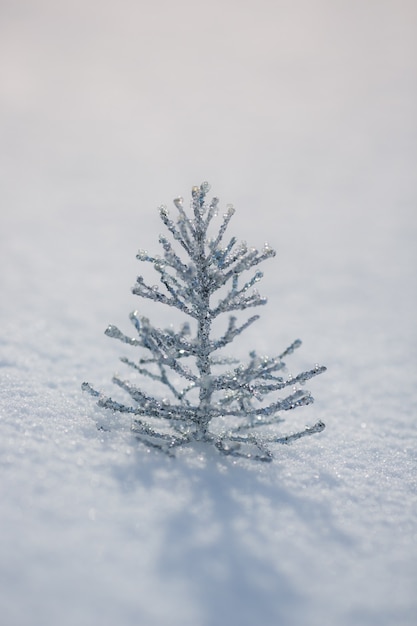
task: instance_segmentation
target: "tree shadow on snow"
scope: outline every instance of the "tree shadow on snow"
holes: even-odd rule
[[[220,623],[248,626],[258,622],[268,626],[282,623],[288,626],[299,624],[308,612],[309,596],[293,575],[292,560],[298,572],[311,562],[310,547],[318,542],[330,548],[348,544],[352,541],[334,525],[330,504],[321,502],[306,491],[291,492],[270,477],[279,478],[275,466],[220,457],[214,452],[206,451],[201,463],[190,462],[191,457],[172,459],[153,454],[144,461],[142,449],[137,451],[137,465],[132,464],[129,471],[120,468],[116,473],[124,491],[134,490],[139,484],[147,490],[149,497],[163,489],[178,495],[181,505],[171,510],[160,524],[159,562],[155,564],[158,575],[164,580],[174,579],[183,583],[202,615],[200,626],[216,626]]]

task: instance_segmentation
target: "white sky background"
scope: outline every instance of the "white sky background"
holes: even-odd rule
[[[317,624],[354,625],[414,624],[416,573],[415,428],[416,403],[417,231],[417,7],[414,1],[243,1],[61,2],[0,0],[0,344],[2,488],[3,609],[10,612],[10,626],[88,625],[94,622],[136,624],[139,614],[145,626],[215,626],[219,610],[242,626],[257,618],[265,625]],[[223,205],[233,203],[237,210],[229,231],[259,247],[266,239],[279,253],[265,265],[260,291],[270,300],[259,321],[235,348],[239,353],[254,347],[275,354],[300,335],[305,345],[293,360],[295,372],[318,361],[330,370],[310,385],[317,403],[296,425],[323,418],[328,427],[320,437],[284,449],[273,466],[228,472],[199,468],[191,479],[184,464],[136,455],[130,466],[123,454],[134,443],[118,432],[101,449],[94,423],[100,414],[79,391],[83,379],[108,387],[122,349],[102,335],[110,321],[127,331],[129,310],[142,305],[129,292],[139,268],[135,256],[138,247],[155,251],[161,226],[155,208],[206,179]],[[203,571],[192,561],[212,556],[214,561]],[[166,324],[166,310],[149,313]],[[18,603],[26,596],[29,612]],[[184,538],[182,524],[193,539]]]
[[[310,202],[326,203],[337,187],[340,194],[338,206],[345,206],[346,189],[354,184],[358,196],[372,189],[376,203],[398,196],[397,185],[408,186],[413,145],[416,53],[415,35],[416,11],[414,2],[239,2],[102,2],[3,2],[1,25],[1,93],[3,129],[2,146],[12,184],[18,172],[27,172],[25,189],[17,197],[15,185],[9,191],[10,203],[31,198],[31,206],[45,206],[46,198],[37,198],[43,182],[53,183],[56,196],[48,195],[51,206],[72,202],[96,203],[101,195],[116,203],[137,202],[147,188],[152,198],[172,189],[204,175],[224,191],[244,184],[245,190],[276,187],[278,199],[315,192]],[[72,177],[74,198],[69,199],[67,189]],[[124,178],[113,180],[114,165]],[[379,154],[384,153],[384,168],[382,172]]]

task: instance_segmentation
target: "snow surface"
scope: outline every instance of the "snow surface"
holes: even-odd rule
[[[0,380],[0,616],[4,626],[122,626],[315,625],[412,626],[417,621],[416,413],[417,214],[416,210],[417,10],[413,0],[356,1],[258,0],[117,2],[25,0],[1,3],[0,42],[1,297]],[[174,460],[137,445],[126,422],[97,408],[79,389],[84,380],[112,393],[111,375],[123,367],[117,359],[130,350],[102,335],[109,322],[129,330],[128,312],[138,307],[160,324],[171,323],[171,310],[152,306],[129,294],[139,267],[135,257],[138,247],[157,252],[161,226],[156,207],[207,179],[223,203],[237,206],[229,231],[259,248],[266,239],[279,255],[265,264],[260,291],[270,299],[260,318],[235,344],[239,355],[253,349],[275,355],[299,336],[304,346],[287,361],[294,373],[319,361],[329,371],[309,384],[317,403],[288,415],[283,432],[323,419],[328,428],[321,434],[275,450],[276,460],[271,465],[228,459],[202,447],[187,448]]]

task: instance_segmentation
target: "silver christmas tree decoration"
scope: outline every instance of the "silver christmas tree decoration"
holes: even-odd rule
[[[150,384],[151,392],[115,375],[112,381],[130,395],[131,404],[123,404],[98,392],[88,383],[83,383],[82,388],[96,398],[99,406],[119,413],[133,416],[132,429],[136,437],[147,446],[155,447],[172,455],[174,448],[197,441],[213,444],[221,454],[264,461],[272,461],[271,443],[286,444],[296,439],[322,431],[325,426],[321,421],[299,432],[277,436],[275,425],[283,421],[280,413],[314,402],[310,392],[303,388],[306,381],[327,369],[317,366],[294,377],[287,375],[284,359],[302,344],[299,339],[276,357],[261,356],[252,350],[246,363],[240,363],[231,357],[220,357],[218,353],[258,319],[260,315],[254,315],[239,325],[234,314],[229,315],[227,326],[222,336],[214,337],[213,323],[219,316],[265,304],[266,300],[253,288],[263,275],[258,270],[247,280],[242,275],[276,254],[267,244],[261,252],[237,241],[234,236],[225,244],[225,234],[235,210],[229,205],[216,235],[209,235],[210,227],[218,212],[218,197],[207,202],[208,182],[198,187],[192,187],[191,216],[187,215],[181,198],[174,199],[178,217],[174,223],[165,206],[159,208],[161,220],[180,249],[177,253],[168,238],[161,235],[159,241],[163,250],[162,256],[151,256],[145,251],[139,251],[137,259],[153,264],[163,287],[149,286],[140,275],[133,289],[134,294],[177,309],[190,319],[176,332],[172,327],[163,330],[152,325],[150,321],[135,311],[129,317],[136,331],[136,337],[128,336],[111,324],[106,330],[106,334],[138,349],[139,355],[136,360],[120,359],[142,379]],[[156,396],[151,393],[158,384],[165,390],[164,395]]]

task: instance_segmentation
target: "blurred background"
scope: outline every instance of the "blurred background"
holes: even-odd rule
[[[156,207],[207,179],[223,204],[234,203],[238,211],[230,229],[251,244],[261,247],[265,239],[278,250],[278,260],[269,262],[264,289],[292,339],[302,331],[319,343],[333,320],[348,340],[351,324],[386,333],[387,322],[402,327],[398,314],[407,315],[407,330],[415,313],[416,289],[413,279],[416,256],[417,4],[412,0],[211,0],[96,1],[0,0],[0,196],[3,278],[13,296],[13,307],[48,302],[53,315],[64,309],[87,319],[106,305],[105,317],[132,308],[129,290],[138,269],[134,257],[137,247],[155,249],[160,228]]]
[[[297,0],[221,1],[177,0],[98,2],[92,1],[2,0],[0,41],[1,99],[2,204],[9,212],[30,204],[32,211],[83,205],[143,206],[148,198],[163,198],[205,177],[214,183],[221,196],[244,193],[248,203],[256,202],[260,193],[274,203],[262,209],[275,211],[297,195],[309,209],[328,204],[329,216],[347,209],[347,197],[355,186],[357,202],[348,207],[358,215],[366,209],[377,213],[379,205],[399,199],[410,202],[415,162],[416,126],[417,6],[412,0],[316,1]],[[357,207],[365,193],[367,202]]]

